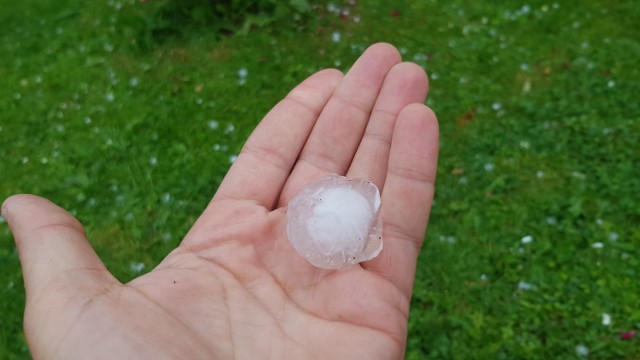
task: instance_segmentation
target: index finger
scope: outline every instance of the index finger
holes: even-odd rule
[[[252,200],[271,210],[317,119],[342,77],[341,73],[334,69],[327,69],[314,74],[296,87],[266,115],[248,139],[235,162],[225,177],[212,201],[226,198]]]

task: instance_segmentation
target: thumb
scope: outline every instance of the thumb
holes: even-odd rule
[[[2,206],[2,215],[6,220],[14,236],[18,250],[24,278],[27,300],[36,297],[50,285],[61,286],[67,290],[98,291],[110,283],[117,283],[116,279],[110,274],[89,243],[80,222],[64,210],[46,199],[32,195],[15,195],[5,200]]]

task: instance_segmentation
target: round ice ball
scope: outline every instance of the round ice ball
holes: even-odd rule
[[[297,252],[308,260],[314,266],[327,269],[336,269],[351,264],[356,264],[376,257],[382,249],[381,195],[375,184],[363,179],[349,179],[338,175],[329,175],[307,185],[289,203],[287,213],[287,233],[290,242]]]

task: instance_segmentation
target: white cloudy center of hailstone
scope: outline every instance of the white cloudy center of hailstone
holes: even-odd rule
[[[376,186],[367,180],[359,179],[347,180],[344,176],[328,175],[304,187],[297,196],[290,201],[287,212],[287,232],[289,240],[296,251],[316,267],[334,269],[372,259],[382,251],[382,230],[380,193]]]

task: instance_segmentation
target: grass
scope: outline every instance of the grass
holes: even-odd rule
[[[640,11],[634,1],[503,2],[498,6],[485,2],[456,1],[334,2],[350,14],[341,17],[325,5],[315,7],[298,22],[280,18],[238,35],[221,36],[197,25],[168,33],[155,13],[146,13],[141,2],[89,2],[80,0],[1,2],[0,21],[0,198],[19,192],[40,193],[68,209],[83,222],[98,253],[118,278],[125,281],[153,268],[178,242],[213,194],[231,160],[262,116],[294,85],[319,68],[337,67],[345,71],[369,43],[391,41],[407,59],[424,67],[431,76],[430,106],[437,112],[441,126],[441,151],[436,198],[416,278],[406,358],[411,359],[582,359],[575,347],[584,346],[592,359],[640,359],[639,337],[623,341],[618,333],[640,329],[640,157],[637,150],[640,131],[640,69]],[[0,357],[10,359],[29,358],[22,331],[23,287],[17,254],[7,225],[0,225]],[[603,313],[611,316],[611,325],[602,325]]]

